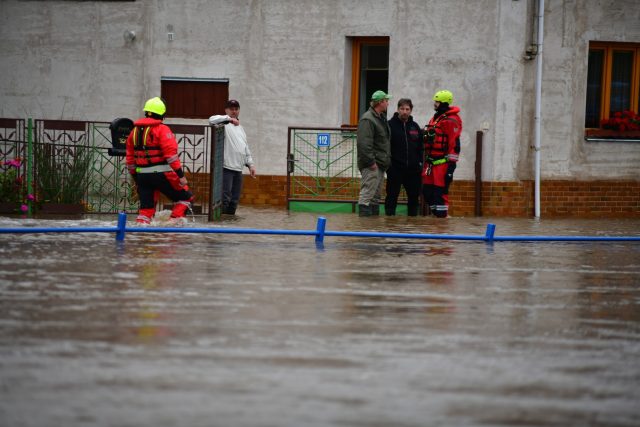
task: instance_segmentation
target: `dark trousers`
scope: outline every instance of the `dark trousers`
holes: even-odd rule
[[[159,191],[174,202],[181,201],[190,201],[193,196],[191,192],[183,188],[178,190],[174,188],[165,175],[165,173],[140,173],[136,175],[137,190],[139,195],[141,209],[145,209],[154,208],[156,203],[154,196],[155,190]]]
[[[448,196],[445,192],[445,187],[440,187],[430,184],[425,184],[423,187],[423,194],[425,201],[425,203],[429,206],[431,214],[437,217],[447,217],[448,213]]]
[[[404,186],[408,199],[408,203],[407,207],[409,216],[416,216],[418,212],[421,181],[420,175],[418,171],[409,171],[391,166],[387,171],[385,210],[386,215],[395,215],[398,198],[402,186]]]
[[[222,214],[235,214],[239,201],[242,189],[243,175],[241,171],[236,171],[224,168],[223,169],[223,183]]]

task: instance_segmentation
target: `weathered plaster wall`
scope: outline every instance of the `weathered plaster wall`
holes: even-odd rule
[[[543,86],[542,104],[543,108],[542,155],[543,163],[541,169],[542,178],[570,178],[578,180],[601,178],[623,178],[640,179],[640,143],[584,142],[584,133],[588,48],[588,41],[628,42],[640,43],[640,2],[632,0],[553,0],[547,2],[545,13],[545,28]]]
[[[464,114],[463,155],[456,176],[460,179],[474,178],[475,132],[487,125],[483,166],[485,180],[533,179],[532,142],[535,63],[522,58],[531,38],[533,0],[460,0],[445,3],[434,0],[232,0],[140,0],[131,2],[6,1],[0,2],[0,117],[21,117],[108,120],[117,117],[138,117],[144,100],[159,93],[161,76],[230,79],[230,96],[241,100],[243,121],[261,174],[285,174],[286,127],[298,125],[337,126],[347,122],[350,87],[350,56],[348,36],[391,36],[389,90],[396,99],[410,96],[415,103],[414,117],[423,126],[432,112],[431,95],[439,88],[451,89]],[[568,178],[636,177],[640,144],[616,144],[624,155],[603,163],[602,156],[612,157],[611,145],[587,144],[582,140],[588,40],[640,41],[640,6],[634,0],[546,0],[543,100],[543,177]],[[122,34],[129,29],[138,34],[133,42],[127,42]],[[176,34],[172,42],[167,39],[167,32]]]
[[[125,29],[133,29],[139,34],[144,33],[144,22],[149,6],[142,2],[120,4],[116,7],[104,3],[84,2],[28,2],[2,1],[0,5],[0,50],[2,59],[0,67],[0,114],[4,117],[27,117],[61,119],[107,119],[120,112],[130,113],[136,111],[144,94],[144,67],[143,56],[145,44],[141,43],[126,44],[123,35]]]

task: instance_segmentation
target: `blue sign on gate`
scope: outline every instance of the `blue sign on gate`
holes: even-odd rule
[[[317,134],[317,146],[320,147],[326,147],[330,146],[330,134],[326,133],[321,133]]]

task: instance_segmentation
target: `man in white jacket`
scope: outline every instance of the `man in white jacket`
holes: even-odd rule
[[[209,123],[213,125],[225,123],[224,161],[223,168],[223,199],[222,214],[234,215],[237,208],[241,193],[243,176],[242,172],[244,167],[248,167],[251,178],[256,178],[256,169],[254,165],[250,150],[247,144],[247,140],[245,132],[238,119],[240,110],[240,106],[238,100],[228,100],[225,105],[225,111],[226,115],[214,115],[209,118]]]

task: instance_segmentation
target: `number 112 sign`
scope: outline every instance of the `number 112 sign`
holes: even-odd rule
[[[326,133],[321,133],[317,134],[317,146],[320,147],[329,147],[330,145],[330,134]]]

